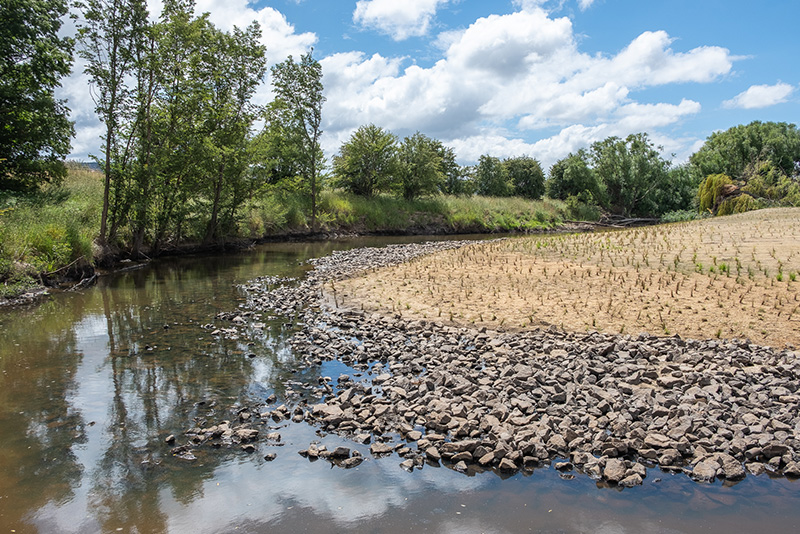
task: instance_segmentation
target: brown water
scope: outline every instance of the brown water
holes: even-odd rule
[[[97,286],[81,293],[58,294],[40,305],[0,313],[0,532],[163,532],[186,533],[249,532],[536,532],[665,533],[800,532],[800,482],[751,476],[736,485],[698,485],[685,477],[651,471],[643,487],[622,491],[599,487],[584,475],[565,481],[551,468],[502,479],[491,472],[468,477],[442,466],[408,473],[399,468],[400,458],[369,459],[355,469],[341,470],[324,461],[311,462],[296,453],[316,439],[330,447],[344,444],[369,456],[368,448],[331,435],[319,437],[308,424],[280,424],[283,447],[260,443],[254,455],[235,449],[198,449],[198,461],[189,463],[171,456],[163,438],[192,426],[193,418],[220,419],[232,406],[265,398],[274,391],[280,398],[288,385],[300,391],[302,383],[314,383],[320,374],[333,376],[349,370],[332,362],[319,369],[299,369],[287,341],[293,328],[280,319],[268,321],[266,335],[250,340],[218,340],[201,327],[221,311],[231,311],[245,300],[235,285],[262,275],[301,276],[304,260],[339,248],[396,242],[400,239],[372,239],[338,243],[267,245],[245,254],[172,260],[102,278]],[[273,463],[262,459],[266,452],[278,453]]]

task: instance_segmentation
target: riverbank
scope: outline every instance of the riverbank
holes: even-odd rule
[[[24,194],[3,193],[0,197],[0,301],[13,302],[15,297],[41,293],[43,289],[78,283],[93,277],[94,269],[113,270],[126,260],[143,261],[157,257],[246,248],[258,243],[288,240],[312,240],[371,235],[449,235],[479,233],[526,233],[573,229],[576,225],[564,223],[565,204],[550,200],[532,201],[516,198],[459,197],[442,195],[410,201],[385,195],[366,198],[326,189],[320,196],[316,230],[310,227],[310,208],[302,195],[279,190],[262,191],[247,202],[241,210],[236,226],[225,235],[210,242],[205,239],[207,221],[201,217],[188,217],[181,227],[161,237],[157,249],[145,244],[136,255],[130,242],[132,231],[124,225],[117,230],[117,242],[102,250],[93,243],[99,232],[100,211],[102,206],[102,174],[81,165],[70,164],[68,177],[59,186],[48,186],[36,193]]]
[[[371,446],[372,456],[400,455],[402,468],[413,471],[434,463],[468,474],[489,470],[503,476],[553,463],[566,479],[584,473],[604,485],[632,487],[674,472],[686,475],[699,482],[710,483],[721,477],[728,485],[749,475],[800,477],[800,393],[800,361],[796,352],[756,345],[745,340],[690,340],[677,336],[627,335],[564,331],[555,327],[512,332],[452,325],[404,317],[402,309],[392,314],[365,313],[343,302],[336,286],[342,280],[371,270],[407,262],[436,251],[466,249],[474,245],[464,242],[399,246],[341,252],[319,260],[306,278],[294,284],[272,279],[257,280],[244,287],[250,298],[245,310],[220,315],[218,335],[240,335],[264,313],[295,314],[302,327],[291,343],[305,366],[314,369],[326,361],[338,361],[356,371],[351,375],[319,378],[319,387],[303,402],[297,397],[274,409],[264,402],[239,411],[237,422],[226,421],[189,431],[187,444],[174,448],[182,455],[193,447],[225,444],[246,447],[248,441],[276,439],[276,434],[259,434],[260,425],[288,419],[317,426],[322,437],[331,432]],[[312,458],[323,457],[346,469],[364,461],[345,447],[329,450],[321,443],[311,443],[299,452]]]

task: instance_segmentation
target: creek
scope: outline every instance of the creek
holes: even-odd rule
[[[283,317],[263,317],[263,332],[232,340],[210,334],[217,313],[235,311],[246,299],[238,285],[260,276],[299,277],[309,268],[305,261],[339,249],[423,240],[419,238],[364,238],[338,242],[267,244],[245,253],[165,259],[100,278],[97,285],[84,291],[55,294],[39,304],[0,311],[0,532],[172,532],[176,533],[265,532],[599,532],[603,533],[800,532],[800,483],[782,477],[750,476],[737,483],[697,484],[684,475],[651,472],[641,487],[623,490],[603,487],[582,474],[566,478],[551,467],[501,477],[491,471],[468,476],[450,469],[428,465],[409,474],[400,468],[398,455],[372,459],[368,447],[331,434],[321,435],[314,426],[286,421],[274,424],[280,443],[260,443],[253,454],[237,448],[199,448],[194,462],[173,457],[165,437],[182,435],[195,421],[216,420],[239,407],[276,395],[279,403],[292,403],[286,392],[309,392],[319,376],[356,372],[340,363],[328,362],[320,368],[305,368],[288,343],[297,326]],[[367,459],[357,467],[343,470],[324,460],[311,461],[297,454],[315,440],[332,449],[341,445],[360,451]],[[277,454],[273,462],[263,458],[268,453]]]

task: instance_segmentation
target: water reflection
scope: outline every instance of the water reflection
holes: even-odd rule
[[[0,314],[0,530],[22,532],[226,532],[238,527],[243,531],[372,532],[658,532],[741,531],[747,524],[774,531],[791,530],[800,517],[797,484],[750,477],[734,488],[695,485],[682,477],[663,476],[664,481],[630,491],[599,490],[585,476],[566,483],[550,469],[502,480],[489,472],[467,477],[442,466],[408,473],[399,468],[400,458],[370,459],[368,446],[355,445],[335,436],[322,436],[305,424],[280,423],[268,430],[282,433],[281,444],[260,442],[252,455],[238,449],[198,448],[196,462],[187,463],[172,456],[165,436],[181,436],[186,428],[229,418],[239,405],[276,393],[281,398],[288,382],[315,381],[317,374],[338,373],[336,366],[297,372],[288,340],[293,331],[279,319],[262,318],[263,331],[241,339],[221,339],[202,327],[219,313],[233,310],[245,299],[234,285],[259,276],[301,276],[305,259],[342,247],[381,243],[377,240],[334,244],[275,244],[245,254],[166,261],[101,279],[100,285],[82,293],[58,295],[41,305]],[[309,462],[296,452],[319,440],[330,448],[343,444],[359,450],[369,459],[353,470],[334,469],[325,461]],[[262,459],[267,452],[278,453],[275,462]]]

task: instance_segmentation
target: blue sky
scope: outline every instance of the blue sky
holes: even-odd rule
[[[759,3],[736,0],[679,0],[655,2],[624,0],[521,0],[489,2],[466,0],[286,0],[246,2],[242,0],[197,0],[197,12],[210,12],[212,22],[224,29],[258,20],[262,27],[270,64],[314,48],[314,55],[322,64],[326,96],[323,146],[329,159],[358,126],[372,122],[402,137],[418,130],[454,148],[462,164],[474,163],[481,154],[506,157],[525,154],[539,159],[545,167],[576,150],[608,136],[646,131],[677,163],[685,160],[711,132],[756,120],[798,123],[800,112],[800,39],[797,35],[800,5],[796,0],[770,0]],[[98,152],[100,127],[93,115],[87,80],[77,71],[65,84],[63,96],[69,99],[78,134],[72,149],[77,160]],[[257,98],[263,103],[272,99],[268,79]],[[152,14],[160,12],[160,0],[149,0]]]

